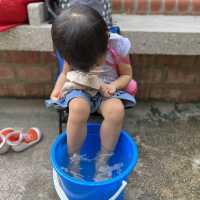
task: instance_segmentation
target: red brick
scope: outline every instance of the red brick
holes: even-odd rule
[[[173,68],[168,68],[168,72],[167,81],[169,83],[174,83],[179,84],[177,83],[185,84],[189,84],[194,85],[192,84],[200,83],[200,78],[199,73],[200,75],[200,70],[197,69],[197,70],[193,68],[193,70],[192,71],[189,67],[185,67],[179,66],[181,67]]]
[[[131,63],[133,63],[133,66],[142,66],[140,65],[145,66],[154,65],[155,63],[155,59],[157,59],[157,56],[151,55],[132,55],[131,58]]]
[[[171,86],[168,84],[164,84],[160,85],[152,86],[150,93],[149,99],[163,100],[166,101],[176,101],[176,102],[180,99],[181,93],[181,88],[177,87]]]
[[[138,1],[138,13],[143,14],[147,13],[148,9],[147,11],[148,7],[148,1],[146,0],[142,0]]]
[[[155,65],[162,66],[178,66],[180,62],[180,60],[178,56],[166,55],[158,55],[160,56],[156,56],[155,59]]]
[[[181,94],[178,100],[178,101],[185,102],[199,102],[200,100],[200,89],[199,91],[200,85],[194,85],[189,87],[185,87],[181,90]]]
[[[7,54],[6,55],[6,51],[0,51],[0,62],[5,62],[3,61],[7,58],[5,58]]]
[[[185,13],[187,13],[188,9],[189,9],[189,5],[190,1],[188,0],[178,0],[178,12]]]
[[[56,60],[55,56],[53,52],[31,52],[23,51],[25,52],[19,51],[6,51],[4,52],[0,52],[0,61],[3,62],[7,62],[17,64],[37,64],[41,63],[42,64],[56,64]]]
[[[41,52],[40,55],[40,63],[45,63],[43,64],[50,63],[52,65],[56,65],[56,57],[54,53],[52,52]]]
[[[139,90],[138,97],[139,99],[148,100],[156,100],[173,101],[180,101],[181,103],[180,95],[181,97],[181,88],[178,87],[176,88],[167,84],[161,84],[157,85],[153,84],[141,84],[143,85],[139,85]]]
[[[26,92],[26,96],[31,97],[44,97],[45,95],[44,84],[24,84],[25,92]]]
[[[8,61],[16,64],[32,64],[39,63],[40,61],[40,53],[38,52],[29,52],[23,51],[25,52],[19,51],[20,52],[14,51],[8,53],[10,61]]]
[[[122,0],[112,0],[112,9],[114,13],[118,13],[121,12],[122,8]]]
[[[143,61],[144,63],[143,62],[144,66],[149,66],[150,65],[155,66],[155,60],[156,60],[158,56],[156,55],[144,55]]]
[[[33,54],[32,56],[30,52],[14,51],[5,51],[4,54],[0,53],[1,62],[6,62],[18,64],[27,63],[29,63],[33,61],[33,59],[30,59],[32,60],[29,59],[34,57]]]
[[[4,97],[9,95],[6,94],[8,93],[7,87],[8,86],[4,84],[0,84],[0,97]]]
[[[177,66],[187,67],[189,70],[190,67],[194,68],[192,67],[199,68],[200,69],[198,66],[200,66],[200,64],[196,66],[195,67],[195,62],[196,56],[179,56],[176,58],[180,61],[179,62]]]
[[[192,0],[192,7],[193,13],[198,13],[196,12],[200,13],[200,1],[198,0]]]
[[[44,87],[44,93],[45,97],[48,97],[46,98],[50,97],[50,95],[53,89],[54,85],[52,84],[46,84]]]
[[[181,85],[167,84],[161,84],[157,85],[153,84],[143,84],[139,85],[139,91],[137,95],[138,98],[144,100],[153,100],[151,99],[157,100],[170,101],[182,103],[185,102],[191,102],[195,101],[199,102],[200,98],[200,93],[199,91],[200,85],[187,85],[179,84]]]
[[[194,66],[198,66],[199,68],[200,64],[200,55],[196,56],[194,58]]]
[[[171,101],[169,100],[173,101],[172,100],[177,102],[180,101],[180,97],[182,92],[181,88],[177,88],[179,87],[175,88],[169,88],[165,90],[164,97],[163,99],[166,100]]]
[[[19,83],[15,83],[13,84],[0,84],[0,96],[7,97],[41,97],[47,97],[50,95],[45,94],[45,89],[46,85],[42,84],[31,84]]]
[[[164,0],[165,10],[166,14],[167,13],[174,11],[174,10],[176,6],[176,1],[174,0]]]
[[[143,56],[141,55],[132,54],[130,57],[131,63],[133,67],[133,68],[140,65],[140,58]]]
[[[151,13],[156,14],[158,14],[160,11],[162,4],[162,0],[151,0]]]
[[[141,67],[135,68],[134,73],[133,73],[135,78],[141,83],[157,83],[162,82],[162,66],[161,68],[149,66],[150,67]]]
[[[43,82],[47,82],[52,81],[52,79],[51,70],[47,68],[43,68],[36,66],[37,67],[32,66],[28,67],[24,67],[20,66],[22,67],[17,67],[17,75],[19,79],[25,81],[35,83]]]
[[[162,87],[158,87],[157,85],[157,87],[154,85],[152,85],[149,95],[149,99],[157,99],[155,100],[160,99],[164,98],[163,97],[163,88]]]
[[[177,67],[181,66],[185,66],[189,67],[190,66],[194,66],[195,61],[196,62],[198,66],[198,60],[197,56],[181,56],[175,55],[177,56],[171,55],[159,55],[154,57],[154,63],[152,64],[159,66],[172,66],[170,67],[174,66]],[[200,67],[200,64],[199,65]]]
[[[25,97],[26,95],[25,89],[23,85],[24,84],[16,83],[12,83],[8,84],[0,84],[0,96],[7,97]]]
[[[134,0],[124,0],[124,5],[125,11],[128,15],[129,14],[133,13],[134,5]]]
[[[140,99],[145,100],[149,99],[150,93],[150,85],[149,84],[145,85],[147,84],[138,84],[138,91],[136,95],[136,97]]]
[[[5,65],[5,64],[0,63],[0,79],[1,81],[6,80],[10,80],[14,79],[15,75],[14,68],[13,68],[6,66]]]

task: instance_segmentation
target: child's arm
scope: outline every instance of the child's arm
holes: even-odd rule
[[[66,76],[67,72],[71,71],[70,70],[70,67],[66,61],[64,64],[64,66],[63,71],[62,71],[57,80],[53,90],[50,96],[51,99],[53,100],[57,100],[62,96],[61,91],[62,88],[66,80]]]
[[[118,79],[117,79],[110,84],[113,86],[115,86],[116,90],[122,89],[126,88],[126,87],[131,79],[132,79],[132,66],[130,64],[126,63],[122,63],[118,65],[118,72],[119,76]]]
[[[110,84],[103,84],[101,88],[101,92],[105,97],[109,97],[113,95],[116,91],[117,90],[126,88],[126,87],[131,79],[132,77],[132,68],[128,61],[127,63],[122,63],[118,65],[118,71],[119,75],[118,79],[117,79]],[[127,58],[128,60],[128,57]]]

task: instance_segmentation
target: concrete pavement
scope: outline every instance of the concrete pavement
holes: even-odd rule
[[[156,102],[140,102],[136,107],[127,111],[124,128],[130,132],[131,136],[136,136],[139,146],[140,156],[138,164],[135,170],[129,179],[129,183],[126,192],[126,200],[200,200],[200,104],[180,104]],[[57,135],[57,114],[55,111],[46,109],[42,100],[0,99],[0,128],[11,127],[19,128],[24,127],[25,129],[35,125],[40,128],[44,134],[43,140],[38,144],[23,152],[19,153],[10,152],[0,157],[0,200],[59,200],[53,186],[51,168],[49,160],[49,149],[52,142]]]

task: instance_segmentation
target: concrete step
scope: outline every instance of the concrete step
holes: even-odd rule
[[[138,54],[148,54],[177,55],[200,55],[200,39],[199,35],[200,31],[200,16],[175,16],[153,15],[149,16],[145,15],[114,15],[114,20],[116,23],[122,29],[122,34],[128,36],[131,41],[133,45],[132,52]]]
[[[149,16],[145,15],[125,15],[114,14],[113,17],[114,21],[121,29],[122,34],[128,36],[131,41],[134,49],[130,50],[136,54],[145,54],[176,55],[200,55],[200,16],[173,16],[153,15]],[[19,26],[7,32],[0,32],[0,50],[4,51],[6,50],[29,51],[44,51],[48,52],[53,50],[50,31],[51,25],[43,22],[42,24],[38,25],[25,25]]]

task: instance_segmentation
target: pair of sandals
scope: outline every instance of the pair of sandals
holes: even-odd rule
[[[3,154],[9,151],[9,150],[11,147],[13,151],[18,152],[24,151],[26,149],[37,143],[41,140],[42,136],[41,132],[38,128],[32,127],[33,128],[29,128],[27,132],[25,133],[21,130],[15,130],[12,128],[7,128],[0,130],[0,154]]]

